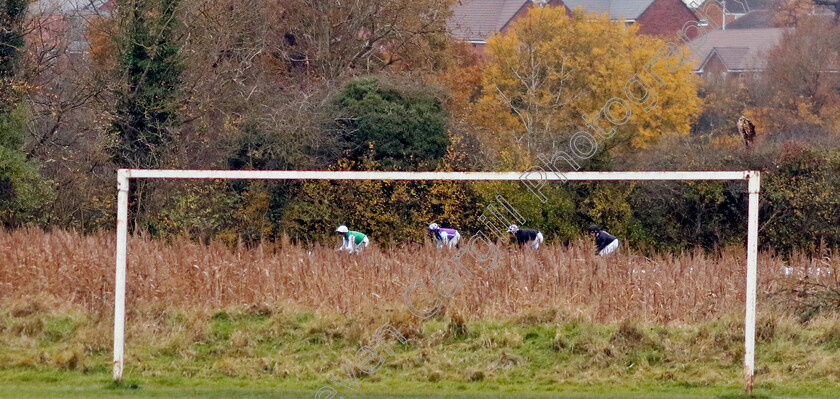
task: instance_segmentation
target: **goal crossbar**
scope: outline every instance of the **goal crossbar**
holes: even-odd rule
[[[358,180],[410,181],[519,181],[526,175],[520,172],[411,172],[389,171],[310,171],[192,170],[118,169],[117,173],[118,193],[116,261],[113,379],[117,381],[121,380],[124,368],[125,295],[128,227],[128,196],[130,179],[190,179],[245,180]],[[543,181],[736,181],[743,180],[748,181],[749,200],[748,205],[747,258],[744,375],[746,392],[752,392],[754,374],[757,267],[758,211],[760,184],[760,172],[756,171],[572,171],[568,172],[546,173],[541,176]]]
[[[519,172],[435,172],[371,171],[271,171],[201,170],[163,170],[129,169],[124,172],[128,178],[141,179],[231,179],[268,180],[405,180],[421,181],[425,180],[468,181],[516,181],[522,179],[523,173]],[[547,174],[543,177],[548,181],[583,181],[587,180],[598,181],[663,180],[748,180],[750,171],[623,171],[619,172],[605,171],[576,171]]]

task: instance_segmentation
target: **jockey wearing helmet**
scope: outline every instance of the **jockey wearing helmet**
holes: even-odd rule
[[[337,249],[338,251],[345,250],[350,254],[357,253],[361,253],[363,248],[369,245],[369,240],[367,236],[361,232],[351,231],[344,225],[340,225],[335,231],[338,235],[342,236],[342,245]]]
[[[540,245],[544,240],[544,238],[541,232],[537,230],[529,229],[520,229],[517,225],[513,224],[508,227],[507,232],[513,235],[516,239],[519,246],[522,246],[528,244],[534,248],[532,249],[538,249]]]
[[[450,249],[456,247],[461,237],[460,233],[456,229],[448,228],[440,228],[438,224],[433,223],[428,226],[429,231],[433,233],[434,236],[437,243],[437,247],[440,248],[446,246]]]

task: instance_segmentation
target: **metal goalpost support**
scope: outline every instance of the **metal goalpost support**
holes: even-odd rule
[[[386,180],[416,181],[429,180],[454,181],[518,181],[525,175],[520,172],[398,172],[376,171],[242,171],[220,170],[171,170],[119,169],[117,173],[118,193],[116,263],[115,286],[113,379],[120,382],[124,371],[125,333],[125,299],[128,226],[128,198],[130,179],[219,179],[242,180]],[[544,175],[544,181],[730,181],[747,180],[749,197],[748,215],[746,296],[744,377],[746,392],[751,393],[753,388],[755,364],[755,337],[757,274],[758,214],[760,184],[760,172],[756,171],[577,171]]]
[[[755,171],[749,172],[748,193],[749,191],[748,216],[747,253],[746,300],[745,331],[745,358],[744,367],[745,389],[748,394],[752,394],[754,382],[755,362],[755,337],[757,278],[757,254],[759,203],[760,181],[760,172]]]

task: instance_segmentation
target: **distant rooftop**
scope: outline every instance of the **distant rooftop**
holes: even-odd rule
[[[453,14],[448,23],[453,35],[463,40],[474,42],[483,42],[491,36],[505,28],[521,9],[531,6],[532,0],[459,0],[453,8]],[[655,0],[554,0],[549,3],[556,6],[562,5],[571,10],[578,8],[582,8],[589,12],[600,14],[606,13],[612,20],[635,20],[644,13]]]
[[[772,10],[763,9],[759,10],[753,10],[732,22],[727,23],[726,29],[751,29],[770,28],[774,28],[775,26],[773,19],[774,16]]]
[[[770,8],[775,0],[727,0],[725,5],[727,13],[738,14],[743,14],[751,10],[768,9]],[[711,0],[692,0],[685,3],[691,8],[696,8],[693,6],[695,5],[699,6]],[[723,5],[724,0],[714,0]]]
[[[715,30],[708,32],[705,36],[705,43],[700,43],[704,40],[700,38],[688,44],[692,51],[690,57],[698,67],[699,72],[714,53],[721,59],[729,70],[738,71],[761,70],[767,66],[767,52],[778,43],[788,28],[769,28],[767,29],[749,29]]]
[[[109,0],[38,0],[30,5],[29,12],[35,14],[57,14],[61,15],[78,14],[93,14],[102,12]]]
[[[522,7],[530,6],[531,0],[460,0],[453,9],[453,14],[448,23],[455,37],[468,41],[483,41],[503,29]]]
[[[563,0],[563,3],[570,9],[574,9],[580,7],[584,9],[588,12],[594,12],[598,14],[607,14],[609,18],[615,20],[622,19],[635,20],[656,0]]]

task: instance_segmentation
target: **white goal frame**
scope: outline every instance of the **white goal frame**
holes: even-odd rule
[[[431,180],[448,181],[519,181],[524,174],[520,172],[399,172],[377,171],[242,171],[220,170],[171,170],[119,169],[117,173],[118,193],[115,291],[113,380],[121,381],[124,368],[125,297],[128,224],[128,196],[130,179],[214,179],[237,180],[340,180],[427,181]],[[546,174],[545,181],[747,181],[749,194],[748,213],[746,298],[744,375],[746,392],[752,392],[754,376],[757,264],[758,221],[760,182],[760,172],[756,171],[577,171],[561,173],[565,179],[555,174]]]

